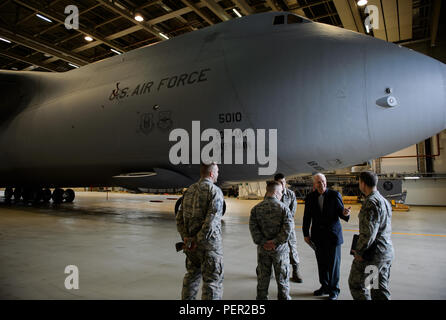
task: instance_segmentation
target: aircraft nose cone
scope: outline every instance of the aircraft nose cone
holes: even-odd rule
[[[439,61],[417,52],[391,44],[373,41],[367,51],[367,63],[366,68],[368,102],[367,107],[369,130],[373,144],[383,150],[394,151],[408,146],[417,141],[421,141],[445,129],[446,105],[446,72],[445,65]],[[398,138],[393,140],[388,137]]]

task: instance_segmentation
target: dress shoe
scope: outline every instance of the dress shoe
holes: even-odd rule
[[[315,296],[319,296],[328,295],[329,293],[321,287],[321,288],[315,291],[314,291],[313,295]]]
[[[336,300],[338,299],[338,295],[340,294],[336,293],[330,293],[329,296],[329,300]]]

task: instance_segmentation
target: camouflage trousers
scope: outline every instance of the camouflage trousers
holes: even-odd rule
[[[290,263],[293,268],[297,269],[299,262],[299,258],[297,248],[297,241],[295,231],[295,229],[292,229],[290,235],[290,237],[288,243],[289,248],[290,252],[289,256],[290,260]]]
[[[183,300],[192,300],[196,299],[202,277],[203,280],[202,293],[202,300],[221,300],[223,293],[223,281],[224,277],[223,268],[223,252],[204,250],[198,248],[191,252],[186,252],[186,273],[183,280],[182,297]]]
[[[390,261],[375,262],[365,261],[361,262],[354,260],[352,264],[349,279],[349,286],[352,297],[356,300],[390,300],[391,294],[389,290],[390,270],[392,262]],[[368,265],[374,265],[378,271],[378,277],[376,280],[372,280],[371,271],[365,272]],[[368,282],[377,281],[375,286],[373,282],[369,290],[365,282],[367,277],[369,277]],[[376,289],[372,288],[376,286]]]
[[[267,251],[259,246],[257,251],[258,255],[257,259],[258,263],[257,270],[257,300],[268,300],[268,290],[270,282],[272,268],[274,268],[274,272],[278,288],[278,300],[290,300],[289,291],[289,278],[290,274],[289,257],[289,251],[287,246],[285,250],[279,251]]]

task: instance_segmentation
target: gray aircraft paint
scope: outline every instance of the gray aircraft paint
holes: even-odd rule
[[[283,13],[274,12],[255,15],[228,21],[60,74],[46,73],[0,71],[0,78],[2,98],[0,120],[0,186],[30,185],[67,187],[111,185],[128,185],[158,188],[186,186],[197,178],[197,165],[170,165],[169,160],[169,132],[177,127],[191,131],[192,120],[199,120],[202,128],[226,129],[246,128],[278,129],[278,170],[288,175],[350,166],[399,150],[429,137],[446,128],[446,68],[443,63],[408,49],[351,31],[306,20],[297,24],[272,25],[274,17]],[[242,181],[266,179],[258,174],[258,165],[221,165],[220,181]],[[219,114],[242,113],[241,122],[219,123]],[[112,177],[133,172],[154,172],[158,174],[138,178]],[[122,98],[109,100],[118,83],[119,90],[129,88]],[[381,101],[390,95],[397,99],[397,107],[384,106]],[[180,78],[184,74],[193,75],[177,85],[163,79]],[[144,94],[143,85],[151,82]],[[386,88],[392,88],[392,94],[385,93]]]

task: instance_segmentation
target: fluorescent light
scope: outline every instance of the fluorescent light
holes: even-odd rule
[[[85,40],[90,42],[94,40],[93,39],[91,36],[85,36],[84,38]]]
[[[111,51],[119,55],[123,54],[122,53],[112,48],[111,50],[110,48]]]
[[[367,5],[368,1],[366,0],[361,0],[357,1],[357,3],[358,6],[363,6]]]
[[[49,19],[39,14],[36,14],[36,16],[43,20],[47,21],[48,22],[52,23],[52,20]]]
[[[410,177],[411,176],[407,177],[404,177],[405,180],[417,180],[421,178],[416,176]]]
[[[75,68],[79,68],[80,67],[71,63],[68,63],[69,66],[71,66]]]
[[[8,40],[3,38],[0,38],[0,40],[6,42],[6,43],[10,43],[12,42]]]
[[[160,32],[159,34],[166,39],[169,39],[169,37],[164,34]]]
[[[136,14],[138,15],[135,15],[134,19],[139,22],[145,21],[144,20],[144,19],[140,14]]]
[[[233,7],[233,11],[238,17],[242,17],[242,15],[234,8]]]

